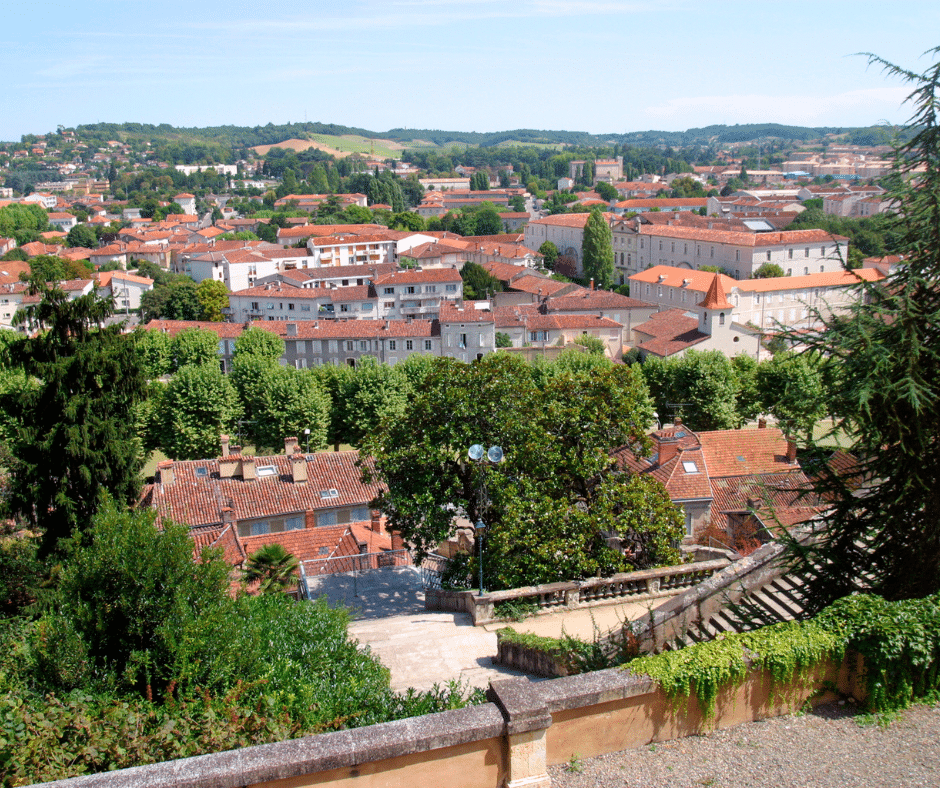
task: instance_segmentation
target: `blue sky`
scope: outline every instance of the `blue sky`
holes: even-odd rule
[[[614,133],[651,129],[679,130],[719,123],[775,122],[804,125],[855,126],[907,120],[911,112],[901,104],[908,89],[852,53],[868,51],[920,72],[931,62],[921,54],[940,43],[940,3],[919,1],[894,4],[833,0],[766,2],[572,0],[349,0],[278,3],[244,0],[37,2],[4,0],[0,53],[6,84],[0,130],[2,141],[91,122],[165,122],[176,126],[243,125],[319,121],[383,131],[397,127],[482,131],[528,128]]]

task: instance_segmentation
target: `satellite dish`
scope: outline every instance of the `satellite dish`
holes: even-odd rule
[[[493,463],[497,463],[501,462],[504,456],[503,450],[498,446],[493,446],[488,449],[487,453],[487,457],[489,461]]]
[[[470,447],[468,451],[468,455],[470,459],[476,461],[480,460],[483,456],[484,452],[484,447],[479,444],[475,444]]]

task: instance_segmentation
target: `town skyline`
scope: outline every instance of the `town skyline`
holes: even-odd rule
[[[0,139],[13,142],[22,136],[90,123],[128,121],[190,127],[319,121],[383,131],[398,127],[488,132],[520,128],[583,130],[595,134],[648,130],[677,131],[716,124],[779,123],[790,125],[851,127],[907,121],[906,87],[852,54],[867,51],[916,70],[940,19],[940,11],[925,2],[911,2],[875,19],[846,3],[791,3],[783,16],[777,6],[730,1],[721,11],[689,2],[523,2],[510,7],[486,0],[416,4],[407,0],[379,6],[370,0],[334,10],[319,2],[290,15],[250,0],[238,4],[169,2],[159,14],[145,15],[136,4],[105,2],[94,7],[20,6],[8,8],[5,56],[9,79],[8,111],[0,122]]]

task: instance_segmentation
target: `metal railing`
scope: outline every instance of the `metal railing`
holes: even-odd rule
[[[351,572],[358,572],[412,565],[412,559],[410,553],[406,550],[390,550],[386,551],[375,552],[308,560],[301,562],[300,566],[302,583],[308,584],[310,578],[329,574]]]

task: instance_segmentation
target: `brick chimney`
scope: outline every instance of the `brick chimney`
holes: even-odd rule
[[[158,479],[162,485],[167,486],[173,485],[175,478],[174,464],[172,460],[165,460],[158,463],[157,470]]]
[[[290,462],[293,482],[297,484],[303,484],[307,482],[307,463],[306,456],[298,451],[295,451],[290,457]]]
[[[255,463],[256,458],[253,456],[244,456],[242,459],[242,475],[244,480],[256,480],[257,478]]]
[[[766,429],[767,424],[766,419],[762,418],[761,417],[758,421],[758,429]]]
[[[660,437],[657,439],[658,445],[658,465],[664,465],[676,456],[679,451],[679,440],[671,436],[669,437]]]
[[[225,457],[229,456],[230,452],[230,437],[227,435],[220,435],[221,449],[221,456]]]
[[[404,550],[405,548],[404,540],[398,531],[391,531],[391,546],[392,550]]]
[[[786,458],[788,463],[792,465],[797,463],[797,447],[796,443],[792,438],[788,437],[787,440],[787,449]]]
[[[230,507],[225,507],[221,509],[221,514],[223,526],[231,525],[235,525],[235,515],[234,510]]]
[[[371,518],[371,530],[375,533],[382,533],[381,516],[380,511],[376,510],[371,510],[370,514]]]
[[[296,451],[299,445],[298,438],[296,437],[285,437],[284,441],[285,447],[285,454],[289,457]]]

